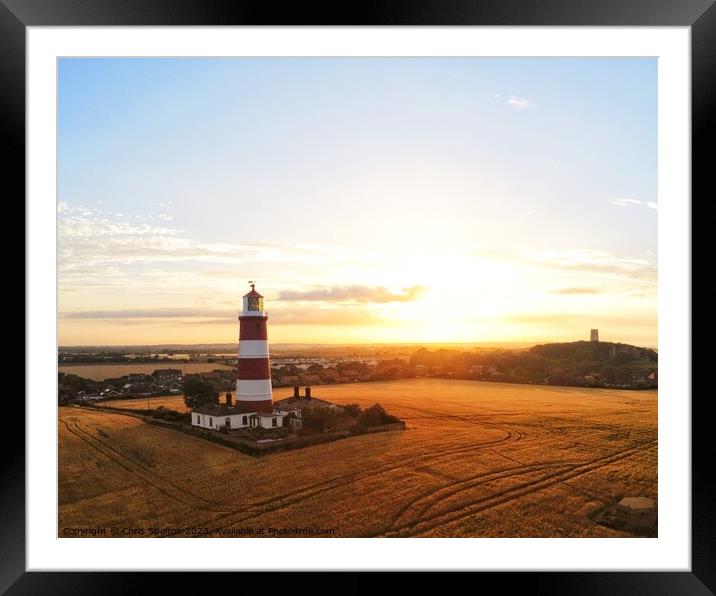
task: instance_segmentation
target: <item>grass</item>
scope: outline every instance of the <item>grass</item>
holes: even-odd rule
[[[336,536],[552,536],[605,537],[629,535],[594,523],[592,514],[625,495],[657,496],[657,392],[515,385],[464,381],[408,380],[402,381],[315,387],[315,396],[339,403],[357,403],[364,408],[378,402],[407,423],[407,431],[365,435],[254,459],[229,448],[116,413],[74,408],[60,408],[59,433],[60,445],[59,530],[66,526],[205,527],[212,531],[235,527],[287,527],[336,528]],[[152,405],[181,409],[183,397],[152,398]],[[288,390],[275,390],[275,400],[290,395]]]

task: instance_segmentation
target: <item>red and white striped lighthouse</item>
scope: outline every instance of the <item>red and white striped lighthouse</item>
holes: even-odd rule
[[[267,323],[268,315],[264,310],[264,300],[262,295],[255,291],[255,284],[250,281],[251,291],[243,296],[243,309],[239,317],[240,327],[237,372],[236,399],[236,405],[245,411],[266,412],[271,412],[273,408],[271,380],[267,335]]]

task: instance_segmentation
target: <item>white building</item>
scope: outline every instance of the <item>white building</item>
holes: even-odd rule
[[[283,427],[284,418],[290,413],[276,411],[271,413],[259,412],[248,412],[242,408],[216,404],[207,404],[199,407],[191,411],[191,425],[212,430],[220,430],[227,426],[227,430],[250,428],[263,428],[267,429]]]

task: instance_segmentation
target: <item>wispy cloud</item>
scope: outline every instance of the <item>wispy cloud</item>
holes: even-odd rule
[[[524,98],[515,95],[511,95],[507,97],[506,102],[509,107],[515,110],[520,111],[536,108],[537,106],[536,104]]]
[[[58,230],[58,255],[60,286],[65,289],[73,285],[84,287],[102,284],[115,285],[120,282],[138,283],[143,275],[149,282],[158,275],[165,279],[170,275],[170,265],[175,264],[185,271],[187,263],[233,266],[238,270],[248,263],[308,263],[318,263],[341,257],[319,245],[296,245],[286,246],[256,243],[217,243],[197,241],[189,237],[186,232],[168,225],[169,216],[161,216],[162,223],[157,222],[157,216],[145,216],[141,219],[106,215],[97,210],[62,203],[59,207]]]
[[[139,309],[99,310],[88,310],[64,312],[60,312],[60,317],[66,319],[99,319],[172,318],[213,317],[235,317],[238,313],[227,310],[200,309],[196,308],[161,308]]]
[[[550,292],[554,294],[567,295],[584,295],[597,294],[601,293],[601,290],[591,287],[567,287],[556,289]]]
[[[587,329],[598,326],[608,326],[618,329],[625,329],[631,326],[652,327],[656,325],[656,314],[632,314],[603,316],[598,314],[588,313],[519,313],[505,316],[504,320],[508,322],[527,325],[548,326],[555,326],[580,323]]]
[[[657,265],[649,258],[616,255],[608,251],[592,249],[574,249],[565,251],[551,251],[532,253],[522,253],[521,257],[540,266],[561,269],[575,273],[592,274],[597,274],[601,277],[618,278],[626,280],[643,282],[656,285],[657,275]]]
[[[386,321],[378,315],[362,307],[348,307],[316,309],[303,307],[272,311],[270,318],[272,324],[283,325],[331,325],[340,326],[344,325],[359,326],[384,323]]]
[[[416,299],[425,288],[421,286],[414,286],[405,288],[399,293],[394,293],[384,287],[375,287],[360,285],[338,287],[327,287],[304,291],[287,290],[279,293],[279,300],[292,301],[358,302],[371,303],[408,302]]]
[[[630,198],[611,198],[611,204],[622,207],[637,206],[644,206],[658,211],[658,205],[656,202],[644,201],[636,199]]]
[[[140,321],[149,322],[161,322],[171,318],[172,324],[191,325],[238,325],[238,309],[218,309],[191,307],[187,308],[164,308],[101,310],[82,310],[59,313],[61,319],[81,320],[110,321],[125,324],[132,324]],[[383,322],[382,318],[363,307],[356,306],[348,307],[319,308],[303,306],[287,309],[271,310],[269,314],[271,325],[366,325]]]

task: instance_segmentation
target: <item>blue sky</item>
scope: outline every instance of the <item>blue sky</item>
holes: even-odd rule
[[[276,332],[285,339],[348,337],[356,341],[444,339],[409,318],[396,326],[396,312],[355,298],[341,301],[281,300],[299,287],[318,296],[325,288],[387,288],[398,297],[405,288],[424,287],[423,297],[437,291],[432,280],[498,268],[489,281],[493,287],[507,270],[524,281],[522,287],[513,279],[494,291],[494,304],[517,291],[526,301],[500,313],[486,297],[483,321],[455,320],[460,340],[510,338],[562,337],[550,317],[566,311],[579,318],[609,298],[615,335],[619,318],[645,321],[625,334],[646,343],[656,344],[657,160],[657,65],[655,59],[376,58],[372,59],[60,59],[58,100],[60,236],[60,302],[66,343],[88,343],[97,329],[115,327],[118,339],[129,327],[159,341],[175,341],[178,333],[166,313],[184,313],[182,324],[201,329],[201,308],[211,312],[220,300],[228,309],[249,278],[258,278],[277,312],[285,311],[286,321]],[[206,321],[207,341],[235,335],[224,314]],[[587,292],[557,293],[570,285],[563,265]],[[317,323],[298,322],[288,314],[305,309],[308,321],[320,309]],[[482,296],[478,281],[460,286],[462,294]],[[582,327],[577,317],[570,328],[565,317],[561,330],[565,338]],[[340,322],[359,318],[362,311],[376,328]],[[404,314],[412,305],[397,300],[393,306]],[[515,323],[531,315],[533,323]]]

